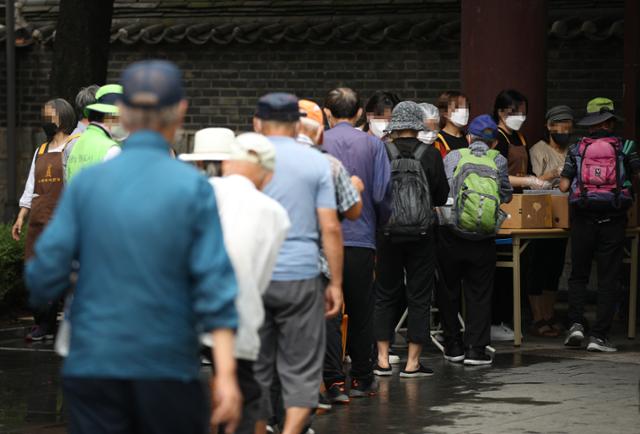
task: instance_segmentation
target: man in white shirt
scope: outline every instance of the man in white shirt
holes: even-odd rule
[[[253,363],[257,359],[260,347],[259,329],[264,319],[262,296],[269,283],[280,247],[286,237],[290,224],[286,210],[277,202],[260,192],[271,178],[275,163],[275,149],[272,143],[262,135],[254,133],[246,133],[235,138],[231,130],[219,128],[209,128],[196,132],[194,154],[181,154],[180,159],[196,162],[207,174],[213,175],[209,182],[213,185],[220,214],[226,249],[235,271],[239,289],[236,302],[240,323],[237,333],[235,354],[238,364],[238,379],[244,398],[242,422],[235,433],[254,433],[261,390],[253,377]],[[212,345],[205,340],[205,344]]]

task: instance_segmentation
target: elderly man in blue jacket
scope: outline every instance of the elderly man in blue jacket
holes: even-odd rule
[[[171,158],[168,150],[187,109],[180,72],[173,64],[162,61],[146,61],[131,65],[122,74],[123,94],[121,104],[122,121],[131,134],[117,159],[86,169],[66,190],[53,219],[37,244],[35,257],[26,265],[26,277],[33,305],[41,305],[59,297],[68,287],[73,261],[81,264],[70,314],[71,329],[70,350],[62,371],[63,383],[70,433],[205,433],[208,428],[209,405],[199,375],[198,335],[201,330],[211,332],[216,343],[214,354],[216,370],[213,423],[226,424],[227,432],[233,432],[239,420],[241,399],[236,379],[233,352],[237,315],[234,303],[237,289],[235,276],[224,246],[214,193],[206,178],[190,167]]]

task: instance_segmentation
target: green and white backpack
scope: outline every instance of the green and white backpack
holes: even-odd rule
[[[500,184],[497,166],[495,160],[500,153],[495,150],[488,150],[484,155],[478,156],[473,154],[470,149],[459,149],[461,157],[454,171],[452,187],[454,202],[452,211],[453,227],[463,234],[480,237],[494,236],[499,228],[500,216]]]

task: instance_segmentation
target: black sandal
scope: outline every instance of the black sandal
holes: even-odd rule
[[[560,335],[561,334],[565,331],[565,327],[564,327],[562,322],[554,316],[550,319],[546,321],[547,325],[550,327]]]
[[[553,328],[547,321],[543,320],[538,321],[533,323],[530,332],[533,335],[539,337],[557,337],[561,334]]]

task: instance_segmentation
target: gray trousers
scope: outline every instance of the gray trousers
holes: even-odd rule
[[[270,388],[275,375],[278,375],[282,388],[282,395],[285,408],[297,407],[306,408],[317,408],[320,383],[321,383],[325,346],[324,289],[321,279],[317,278],[295,281],[272,281],[263,297],[265,309],[265,320],[260,330],[261,348],[258,360],[255,364],[255,377],[262,390],[260,420],[268,420],[272,415],[272,407]]]

